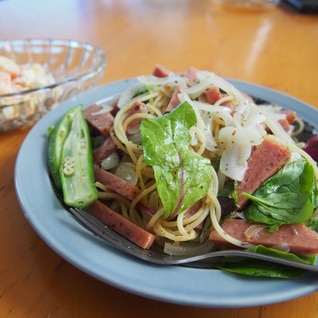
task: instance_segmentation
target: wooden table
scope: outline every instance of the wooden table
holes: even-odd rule
[[[176,71],[181,71],[192,65],[198,68],[213,71],[223,76],[256,83],[277,89],[318,107],[317,71],[318,53],[318,16],[297,14],[280,7],[265,12],[225,11],[206,0],[59,0],[45,2],[41,0],[17,1],[0,1],[0,39],[35,38],[58,38],[88,41],[103,47],[107,53],[108,64],[103,83],[150,73],[155,63],[159,62]],[[318,317],[318,294],[316,293],[283,303],[257,307],[222,309],[195,308],[158,302],[127,293],[100,282],[75,268],[54,252],[42,241],[24,218],[16,197],[14,186],[14,166],[19,149],[30,128],[24,128],[0,134],[0,200],[1,204],[0,223],[0,318],[107,317],[213,317],[246,318],[250,317],[269,318],[286,317],[291,318]]]

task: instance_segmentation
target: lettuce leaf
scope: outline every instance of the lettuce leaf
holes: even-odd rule
[[[204,197],[207,193],[212,180],[212,167],[209,159],[203,157],[192,151],[189,146],[191,138],[189,130],[192,126],[196,124],[196,116],[192,107],[188,102],[184,102],[171,112],[162,116],[152,119],[143,119],[140,126],[144,158],[144,162],[148,165],[153,167],[159,196],[162,202],[164,209],[164,218],[172,218],[179,213],[190,207],[196,202]]]
[[[275,231],[281,224],[305,223],[312,215],[314,209],[317,193],[315,175],[312,167],[305,159],[299,159],[289,163],[270,178],[258,189],[252,195],[245,193],[243,195],[250,199],[250,203],[247,207],[244,213],[248,221],[262,223],[267,225],[271,231]]]
[[[306,271],[302,269],[290,267],[285,265],[254,259],[250,259],[241,257],[230,257],[224,259],[221,264],[219,268],[226,271],[247,276],[267,277],[276,278],[292,279],[301,277],[305,275]],[[280,251],[272,248],[268,248],[261,245],[258,245],[248,250],[255,253],[267,255],[303,263],[314,265],[316,262],[317,256],[300,256],[287,252]]]

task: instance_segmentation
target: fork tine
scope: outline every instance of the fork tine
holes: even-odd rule
[[[73,217],[78,221],[95,235],[99,236],[106,240],[109,244],[117,248],[119,247],[123,247],[127,248],[131,246],[131,243],[127,240],[112,230],[98,219],[89,213],[81,209],[75,208],[70,208],[69,210]]]
[[[302,263],[272,256],[265,255],[242,250],[229,250],[215,251],[204,254],[193,256],[173,256],[162,253],[153,249],[143,249],[128,240],[124,237],[114,231],[88,212],[81,209],[73,208],[68,209],[74,218],[82,225],[89,230],[95,235],[99,236],[105,240],[109,245],[130,255],[151,263],[165,265],[179,265],[212,269],[220,265],[220,261],[225,257],[232,257],[236,256],[261,260],[280,264],[303,269],[315,272],[318,272],[318,265],[311,265],[306,263]]]
[[[165,262],[166,257],[170,257],[155,251],[141,248],[134,244],[124,237],[114,231],[106,225],[93,215],[81,209],[75,208],[69,208],[70,213],[75,219],[77,221],[95,235],[101,237],[107,243],[111,246],[128,254],[138,258],[149,262],[169,265],[169,261]],[[174,265],[176,262],[170,262],[170,265]]]
[[[131,242],[127,239],[114,231],[98,219],[93,215],[88,212],[78,208],[69,208],[68,210],[75,219],[77,221],[95,235],[99,236],[107,243],[111,246],[137,258],[154,264],[167,265],[178,265],[184,262],[182,256],[181,263],[179,257],[171,256],[160,252],[153,249],[144,249],[138,246]]]

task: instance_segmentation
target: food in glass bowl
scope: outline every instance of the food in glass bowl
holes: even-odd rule
[[[26,90],[55,83],[55,79],[51,74],[47,72],[41,64],[35,63],[23,65],[18,65],[15,61],[4,56],[0,56],[0,95],[14,94]],[[9,107],[4,107],[2,113],[4,119],[13,119],[19,116],[20,112],[19,106],[13,106]],[[24,100],[29,102],[26,108],[27,113],[31,115],[35,112],[35,108],[38,102],[38,98],[36,96]],[[11,96],[3,97],[3,102],[9,105],[16,102],[16,98]],[[55,94],[58,94],[57,89]]]
[[[32,125],[61,102],[81,92],[98,85],[103,78],[106,64],[106,57],[102,48],[86,43],[82,43],[72,40],[52,40],[48,39],[42,40],[32,39],[29,40],[0,41],[0,131],[5,131],[24,126]]]

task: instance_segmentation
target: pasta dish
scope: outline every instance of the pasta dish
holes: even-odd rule
[[[257,102],[221,77],[211,72],[191,68],[177,74],[157,64],[152,75],[137,77],[138,83],[110,102],[84,108],[83,114],[88,124],[92,151],[94,183],[97,194],[85,208],[107,222],[106,213],[120,215],[123,219],[111,219],[113,228],[144,248],[150,248],[155,244],[168,254],[193,254],[226,247],[251,248],[260,245],[288,253],[305,256],[318,254],[318,235],[315,231],[316,219],[318,172],[316,162],[297,138],[305,126],[294,112],[266,102]],[[127,220],[128,224],[123,224],[122,220]],[[144,233],[148,234],[143,241]]]

